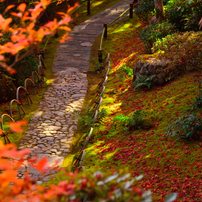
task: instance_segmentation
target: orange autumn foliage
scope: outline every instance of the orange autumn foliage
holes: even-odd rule
[[[75,8],[79,4],[75,4],[75,6],[67,10],[67,13],[60,12],[61,20],[54,19],[54,20],[44,24],[37,28],[36,23],[40,18],[49,4],[51,3],[51,0],[41,0],[32,8],[27,8],[27,6],[24,2],[17,6],[13,5],[9,5],[1,15],[0,13],[0,37],[10,36],[10,41],[0,45],[0,67],[5,69],[11,73],[15,73],[15,70],[12,68],[18,61],[23,59],[27,55],[21,56],[19,59],[18,55],[20,51],[24,50],[27,52],[33,49],[37,45],[42,42],[45,36],[49,35],[53,35],[60,29],[67,31],[64,35],[61,40],[63,42],[67,39],[68,33],[71,29],[68,26],[71,19],[68,14],[70,10]],[[8,66],[6,63],[6,54],[10,54],[16,56],[12,64]],[[13,16],[19,18],[20,21],[20,25],[13,25]],[[16,12],[10,12],[9,14],[10,9],[14,9],[16,7]],[[7,17],[10,13],[10,17],[5,18],[5,13]]]
[[[8,124],[12,132],[19,133],[23,132],[23,128],[22,130],[21,126],[26,125],[27,125],[27,121],[22,120],[22,121],[15,122],[11,122]]]

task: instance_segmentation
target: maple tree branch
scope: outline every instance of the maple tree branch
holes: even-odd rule
[[[45,10],[44,9],[36,19],[37,22],[42,16],[44,14]]]
[[[11,68],[18,62],[28,55],[30,54],[33,49],[33,47],[31,48],[21,56],[20,57],[19,59],[17,56],[17,61],[15,58],[15,60],[10,66]],[[18,54],[17,53],[17,55],[18,55]]]
[[[18,60],[19,55],[19,51],[15,56],[15,61]]]

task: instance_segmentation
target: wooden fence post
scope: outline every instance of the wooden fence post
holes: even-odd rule
[[[107,23],[104,23],[104,27],[105,29],[104,34],[104,38],[107,38]]]
[[[133,18],[133,4],[130,4],[130,18]]]
[[[90,15],[90,0],[87,0],[87,15]]]
[[[102,63],[102,50],[100,48],[98,51],[98,62],[101,63]]]
[[[42,55],[43,60],[44,58],[44,51],[42,50],[41,49],[39,54]]]

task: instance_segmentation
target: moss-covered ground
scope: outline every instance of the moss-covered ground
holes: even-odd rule
[[[94,130],[93,137],[87,147],[83,164],[86,170],[91,172],[97,170],[108,171],[129,167],[135,177],[143,173],[144,177],[140,184],[144,189],[152,191],[154,196],[157,196],[156,201],[163,201],[161,198],[171,192],[178,192],[178,201],[201,201],[202,195],[202,184],[201,173],[202,163],[201,148],[202,144],[200,140],[187,141],[169,137],[165,135],[168,125],[185,113],[195,101],[195,99],[198,94],[198,86],[195,76],[196,72],[186,74],[171,82],[163,86],[154,87],[150,90],[134,91],[132,85],[132,77],[120,69],[123,65],[132,69],[140,57],[148,57],[144,53],[144,46],[138,35],[139,29],[145,26],[136,18],[133,19],[125,19],[108,30],[108,37],[104,42],[104,50],[105,54],[109,52],[111,64],[109,75],[101,107],[107,109],[108,113],[103,122],[99,127]],[[129,131],[124,131],[123,127],[119,126],[115,128],[113,124],[114,117],[121,114],[131,116],[135,110],[140,110],[145,116],[145,121],[150,126],[149,129],[141,129]],[[86,98],[86,106],[93,98],[93,90],[100,77],[93,69],[96,65],[97,57],[94,50],[99,47],[99,37],[93,46],[91,60],[92,62],[89,74],[89,92]],[[84,140],[78,139],[77,143],[74,147],[73,154],[66,159],[64,166],[69,166],[74,155],[78,149],[78,145]],[[82,131],[82,125],[80,130]]]

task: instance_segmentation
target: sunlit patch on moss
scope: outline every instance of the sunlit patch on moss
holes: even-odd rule
[[[53,82],[54,82],[55,79],[48,79],[46,82],[47,85],[49,85]]]

